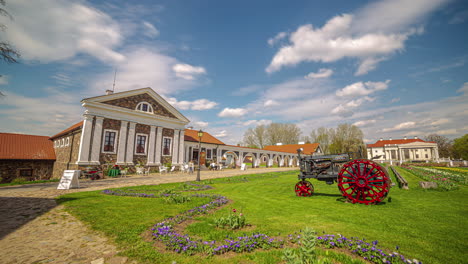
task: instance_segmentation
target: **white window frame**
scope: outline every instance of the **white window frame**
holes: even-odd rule
[[[104,129],[102,137],[101,150],[102,153],[112,154],[116,154],[117,148],[117,143],[119,134],[117,130],[109,129]],[[114,145],[114,150],[112,151],[104,151],[105,143],[106,132],[115,132]]]
[[[54,147],[57,148],[58,148],[59,144],[59,140],[55,140],[54,143]]]
[[[137,111],[147,113],[154,113],[154,112],[153,108],[151,104],[145,101],[138,103],[135,109]],[[142,105],[145,104],[147,104],[148,106],[148,110],[150,111],[145,111],[137,109]]]
[[[60,141],[60,147],[63,147],[65,142],[64,138],[63,137]]]
[[[172,154],[172,150],[173,138],[171,137],[163,137],[163,139],[161,143],[162,144],[161,149],[161,153],[162,151],[161,155],[164,156],[171,156]],[[165,138],[170,139],[169,154],[167,155],[164,154],[164,140],[167,139]]]
[[[138,133],[136,133],[135,137],[134,150],[134,154],[137,155],[147,155],[147,151],[148,141],[149,137],[148,134]],[[137,142],[138,136],[144,136],[146,138],[145,140],[144,153],[137,153]]]
[[[68,136],[65,140],[65,146],[69,146],[70,144],[70,139]]]

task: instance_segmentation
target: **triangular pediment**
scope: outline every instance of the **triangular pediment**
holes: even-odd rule
[[[152,89],[148,87],[139,89],[126,91],[117,93],[89,98],[83,99],[82,102],[84,106],[89,105],[93,105],[95,106],[100,105],[101,107],[113,109],[117,111],[119,110],[127,112],[134,112],[140,114],[143,112],[136,110],[138,104],[143,103],[147,103],[151,105],[152,109],[152,113],[143,113],[149,117],[159,117],[165,119],[171,119],[180,121],[186,123],[190,122],[187,118]]]

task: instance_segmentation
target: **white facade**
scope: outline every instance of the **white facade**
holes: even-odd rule
[[[391,140],[385,140],[385,144],[381,144],[377,143],[368,145],[367,150],[367,158],[382,162],[387,161],[398,161],[402,162],[409,161],[431,161],[439,159],[438,148],[437,143],[419,141],[415,141],[407,143],[401,142],[403,140],[394,140],[395,144],[392,144]],[[375,146],[380,145],[382,146]]]

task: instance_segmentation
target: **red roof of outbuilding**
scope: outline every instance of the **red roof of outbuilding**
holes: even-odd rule
[[[397,145],[410,143],[417,142],[431,143],[435,143],[436,142],[426,141],[425,141],[421,139],[394,139],[390,140],[380,140],[373,144],[368,144],[367,146],[368,148],[377,147],[382,147],[386,145]]]
[[[82,127],[83,123],[83,121],[81,121],[77,123],[66,129],[51,137],[50,138],[50,139],[54,139],[64,135],[78,129]]]
[[[207,143],[221,145],[225,145],[224,143],[205,131],[203,131],[203,137],[201,138],[201,142],[203,143]],[[199,142],[198,133],[198,131],[196,130],[189,129],[185,129],[184,140],[186,141]]]
[[[303,148],[303,152],[301,153],[308,155],[314,153],[317,149],[319,145],[319,143],[309,143],[305,144],[298,144],[278,145],[274,145],[266,146],[262,149],[266,150],[284,152],[292,153],[297,154],[297,149],[302,148]]]
[[[0,159],[38,160],[56,160],[55,152],[53,147],[53,143],[48,136],[41,136],[20,134],[6,133],[0,133]]]

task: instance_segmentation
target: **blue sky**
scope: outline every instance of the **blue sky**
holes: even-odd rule
[[[83,109],[80,104],[81,99],[102,94],[112,86],[114,73],[117,69],[116,92],[145,87],[152,87],[191,120],[190,126],[204,129],[228,144],[237,144],[248,127],[275,122],[297,123],[305,136],[320,126],[334,127],[342,123],[355,124],[363,130],[367,144],[382,138],[422,137],[433,132],[453,139],[468,132],[468,1],[428,0],[348,1],[123,1],[7,0],[5,9],[15,18],[0,17],[0,22],[7,26],[0,39],[12,43],[23,56],[18,64],[0,63],[0,91],[8,96],[0,99],[0,132],[52,135],[81,120]]]

